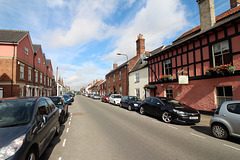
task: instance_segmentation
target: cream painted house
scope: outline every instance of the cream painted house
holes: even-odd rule
[[[139,60],[137,61],[135,65],[129,73],[129,96],[137,96],[143,100],[145,97],[149,97],[150,95],[150,91],[148,89],[144,89],[144,87],[147,83],[148,85],[148,69],[147,62],[143,60],[146,57],[144,56],[140,56]]]

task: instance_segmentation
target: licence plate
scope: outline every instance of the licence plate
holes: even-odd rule
[[[199,118],[197,117],[189,117],[189,119],[193,119],[194,120]]]

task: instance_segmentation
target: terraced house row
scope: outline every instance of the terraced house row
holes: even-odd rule
[[[52,64],[50,59],[46,59],[46,57],[42,50],[41,45],[33,44],[31,40],[30,34],[28,31],[6,30],[0,30],[0,87],[3,92],[3,98],[8,97],[15,97],[47,96],[56,95],[55,82],[53,72]]]

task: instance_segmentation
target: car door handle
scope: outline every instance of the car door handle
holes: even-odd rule
[[[221,116],[226,117],[226,115],[224,114]]]

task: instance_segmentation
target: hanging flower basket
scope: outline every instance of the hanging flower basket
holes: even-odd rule
[[[230,64],[222,65],[214,67],[208,68],[206,71],[206,75],[210,76],[213,75],[227,75],[234,74],[236,67],[231,65],[231,62]]]
[[[160,78],[160,80],[165,81],[173,81],[173,76],[171,75],[162,75]]]

